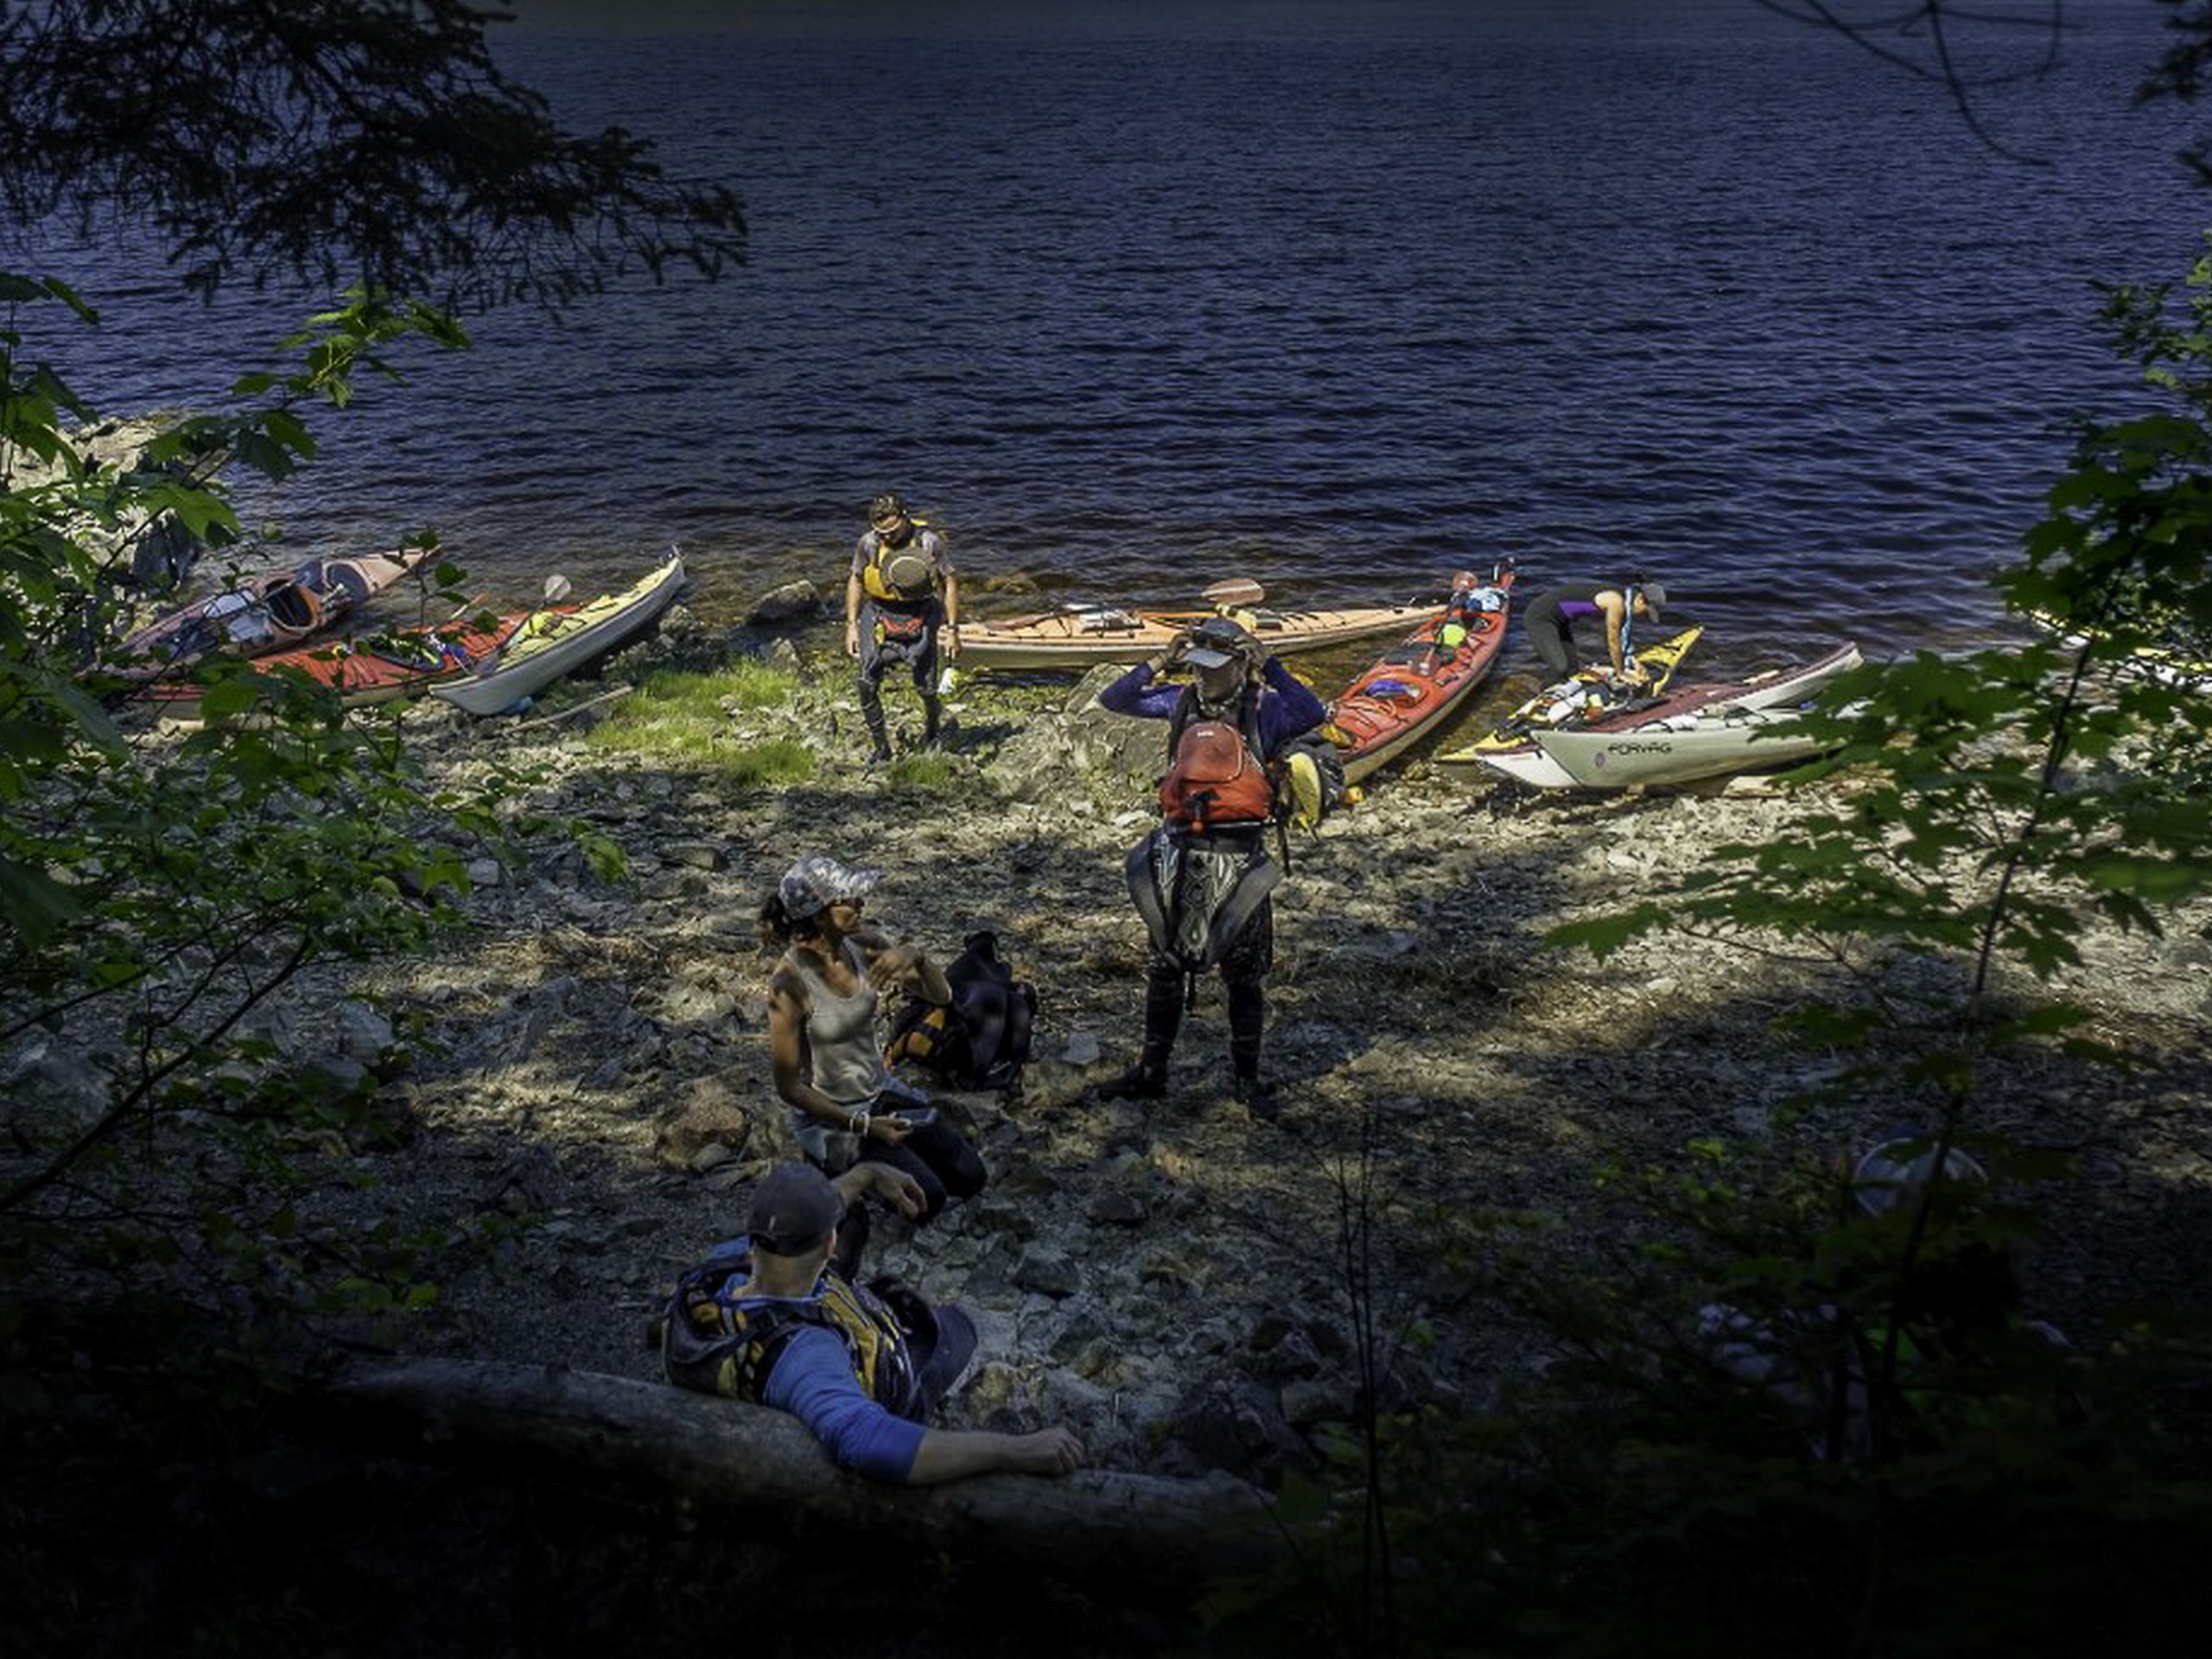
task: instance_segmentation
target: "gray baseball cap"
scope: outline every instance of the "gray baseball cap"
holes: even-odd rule
[[[796,920],[813,917],[835,902],[861,898],[874,888],[880,877],[878,870],[848,867],[822,854],[805,855],[791,865],[779,880],[779,893],[785,915]]]

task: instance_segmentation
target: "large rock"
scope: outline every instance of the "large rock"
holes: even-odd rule
[[[823,601],[819,589],[811,581],[797,580],[779,586],[756,601],[747,619],[749,626],[765,626],[813,619],[822,613]]]
[[[112,1094],[108,1076],[94,1060],[58,1039],[42,1035],[14,1049],[0,1060],[0,1129],[38,1146],[67,1142],[88,1131],[108,1110]]]
[[[758,1090],[748,1076],[741,1071],[728,1071],[694,1079],[682,1090],[675,1104],[655,1126],[654,1156],[666,1167],[700,1173],[743,1154],[756,1135],[765,1108],[757,1103]],[[772,1137],[760,1135],[764,1144]]]
[[[1096,694],[1126,671],[1126,664],[1103,664],[1089,672],[1059,708],[1038,714],[1003,745],[985,774],[999,791],[1019,801],[1051,804],[1065,795],[1070,776],[1103,772],[1123,786],[1147,786],[1164,771],[1164,728],[1160,722],[1114,714],[1097,705]]]

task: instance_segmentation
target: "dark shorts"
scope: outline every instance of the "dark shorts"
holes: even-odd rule
[[[874,1139],[864,1143],[855,1161],[872,1161],[900,1170],[913,1179],[923,1190],[926,1205],[921,1219],[934,1217],[950,1201],[965,1200],[981,1192],[988,1181],[987,1173],[977,1153],[941,1114],[914,1128],[905,1140],[894,1146]]]
[[[1565,677],[1575,672],[1579,661],[1569,619],[1561,613],[1555,601],[1540,600],[1523,615],[1523,633],[1545,669],[1554,677]]]

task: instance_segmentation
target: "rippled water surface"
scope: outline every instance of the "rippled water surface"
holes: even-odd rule
[[[618,120],[658,140],[674,169],[734,181],[753,223],[753,260],[718,285],[629,286],[553,325],[516,311],[474,320],[474,352],[410,364],[410,382],[324,425],[325,460],[257,510],[304,543],[354,545],[434,524],[487,586],[525,594],[550,567],[603,587],[680,542],[714,610],[794,574],[834,578],[872,493],[893,486],[948,531],[968,577],[1025,574],[1058,594],[1174,599],[1217,575],[1249,574],[1297,603],[1403,597],[1504,551],[1531,582],[1648,572],[1737,653],[1855,636],[1873,650],[1971,639],[1993,615],[1981,575],[2013,550],[2065,451],[2057,421],[2134,396],[2094,330],[2093,279],[2177,274],[2210,201],[2181,178],[2171,113],[2129,111],[2126,95],[2158,46],[2149,6],[2084,7],[2063,71],[2005,95],[2002,132],[2050,164],[2019,165],[1974,144],[1939,90],[1743,0],[1688,0],[1619,14],[1402,29],[1200,29],[1156,38],[516,40],[514,62],[574,124]],[[107,405],[202,399],[292,314],[247,294],[203,313],[113,250],[65,262],[106,315],[78,376]]]

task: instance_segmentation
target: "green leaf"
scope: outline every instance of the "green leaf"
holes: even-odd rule
[[[80,896],[39,868],[0,856],[0,918],[35,950],[44,945],[62,928],[79,920],[86,912]]]

